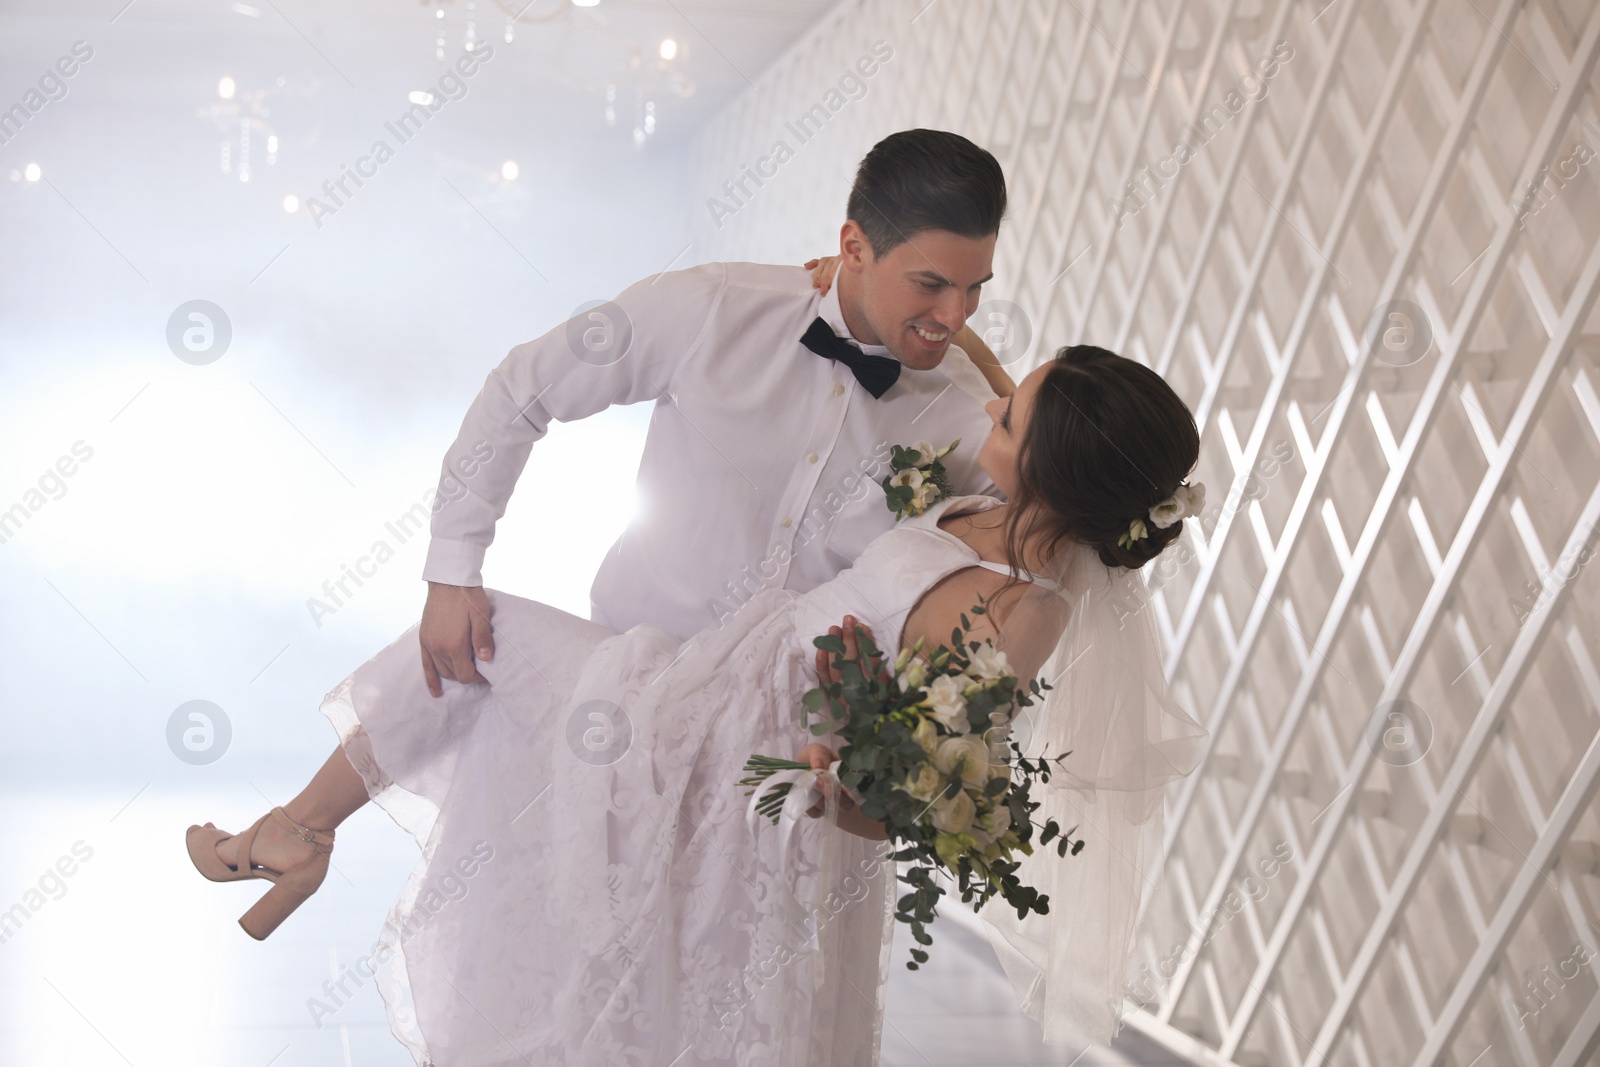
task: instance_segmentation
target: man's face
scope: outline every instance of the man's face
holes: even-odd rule
[[[943,230],[920,230],[878,260],[856,223],[846,221],[841,243],[842,269],[850,272],[860,281],[855,293],[841,287],[840,299],[855,298],[855,310],[867,326],[860,338],[866,344],[882,344],[907,367],[924,371],[937,366],[944,357],[953,334],[960,329],[979,304],[982,285],[993,276],[992,263],[996,234],[974,239]]]

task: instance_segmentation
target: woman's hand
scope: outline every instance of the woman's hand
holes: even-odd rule
[[[821,778],[818,784],[828,799],[838,798],[837,825],[848,832],[867,839],[880,841],[889,839],[883,822],[865,817],[847,791],[836,788],[832,779]],[[834,750],[819,743],[812,743],[803,748],[796,759],[801,762],[807,762],[815,770],[826,770],[838,757]],[[825,809],[822,802],[807,810],[806,814],[813,818],[820,817]]]
[[[820,684],[824,687],[843,680],[838,667],[844,662],[860,660],[859,637],[873,638],[871,628],[859,623],[854,615],[845,615],[842,626],[829,627],[829,634],[843,638],[845,654],[835,660],[830,659],[829,653],[822,649],[816,651],[815,665]],[[889,671],[882,669],[879,676],[886,684],[890,679]]]
[[[807,261],[803,266],[804,269],[813,269],[813,287],[820,289],[824,295],[828,291],[836,274],[840,260],[840,256],[825,256]]]
[[[859,641],[861,637],[872,638],[870,627],[860,624],[853,615],[845,615],[842,626],[830,627],[829,634],[843,638],[845,654],[832,663],[826,650],[817,649],[816,666],[820,683],[825,686],[842,680],[838,667],[845,661],[855,661],[860,659]],[[836,790],[831,779],[821,779],[818,784],[827,798],[838,798],[838,825],[847,832],[872,840],[888,840],[888,835],[883,822],[865,817],[847,791]],[[834,750],[820,743],[812,743],[802,749],[797,759],[818,770],[827,769],[838,757]],[[806,812],[809,817],[819,817],[823,812],[823,804],[817,804]],[[886,684],[891,680],[887,669],[879,671]]]

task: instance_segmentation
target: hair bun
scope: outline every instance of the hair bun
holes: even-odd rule
[[[1185,482],[1198,458],[1200,437],[1191,412],[1167,382],[1150,367],[1093,345],[1059,348],[1033,393],[1025,434],[1017,457],[1016,514],[1048,515],[1038,520],[1045,548],[1051,551],[1065,538],[1093,548],[1104,565],[1138,570],[1181,536],[1184,518],[1196,515],[1203,504],[1204,486]],[[1014,560],[1021,555],[1021,529],[1008,533],[1008,548]],[[1128,538],[1135,519],[1144,524],[1143,537]]]
[[[1132,569],[1138,569],[1157,556],[1182,534],[1183,520],[1179,520],[1164,528],[1159,528],[1150,523],[1146,523],[1147,536],[1132,541],[1126,546],[1115,539],[1103,541],[1095,545],[1102,562],[1109,566],[1120,566]]]

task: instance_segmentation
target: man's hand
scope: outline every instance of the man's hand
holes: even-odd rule
[[[423,671],[429,692],[435,697],[442,696],[441,676],[463,683],[485,680],[476,670],[475,659],[492,662],[494,649],[490,623],[490,604],[482,587],[465,587],[429,582],[429,590],[419,630]]]

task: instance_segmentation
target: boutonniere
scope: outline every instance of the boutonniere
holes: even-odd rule
[[[921,514],[934,502],[954,494],[941,460],[961,442],[957,440],[937,451],[930,442],[919,441],[909,448],[893,444],[890,462],[892,473],[883,479],[887,507],[896,514],[896,521]]]

